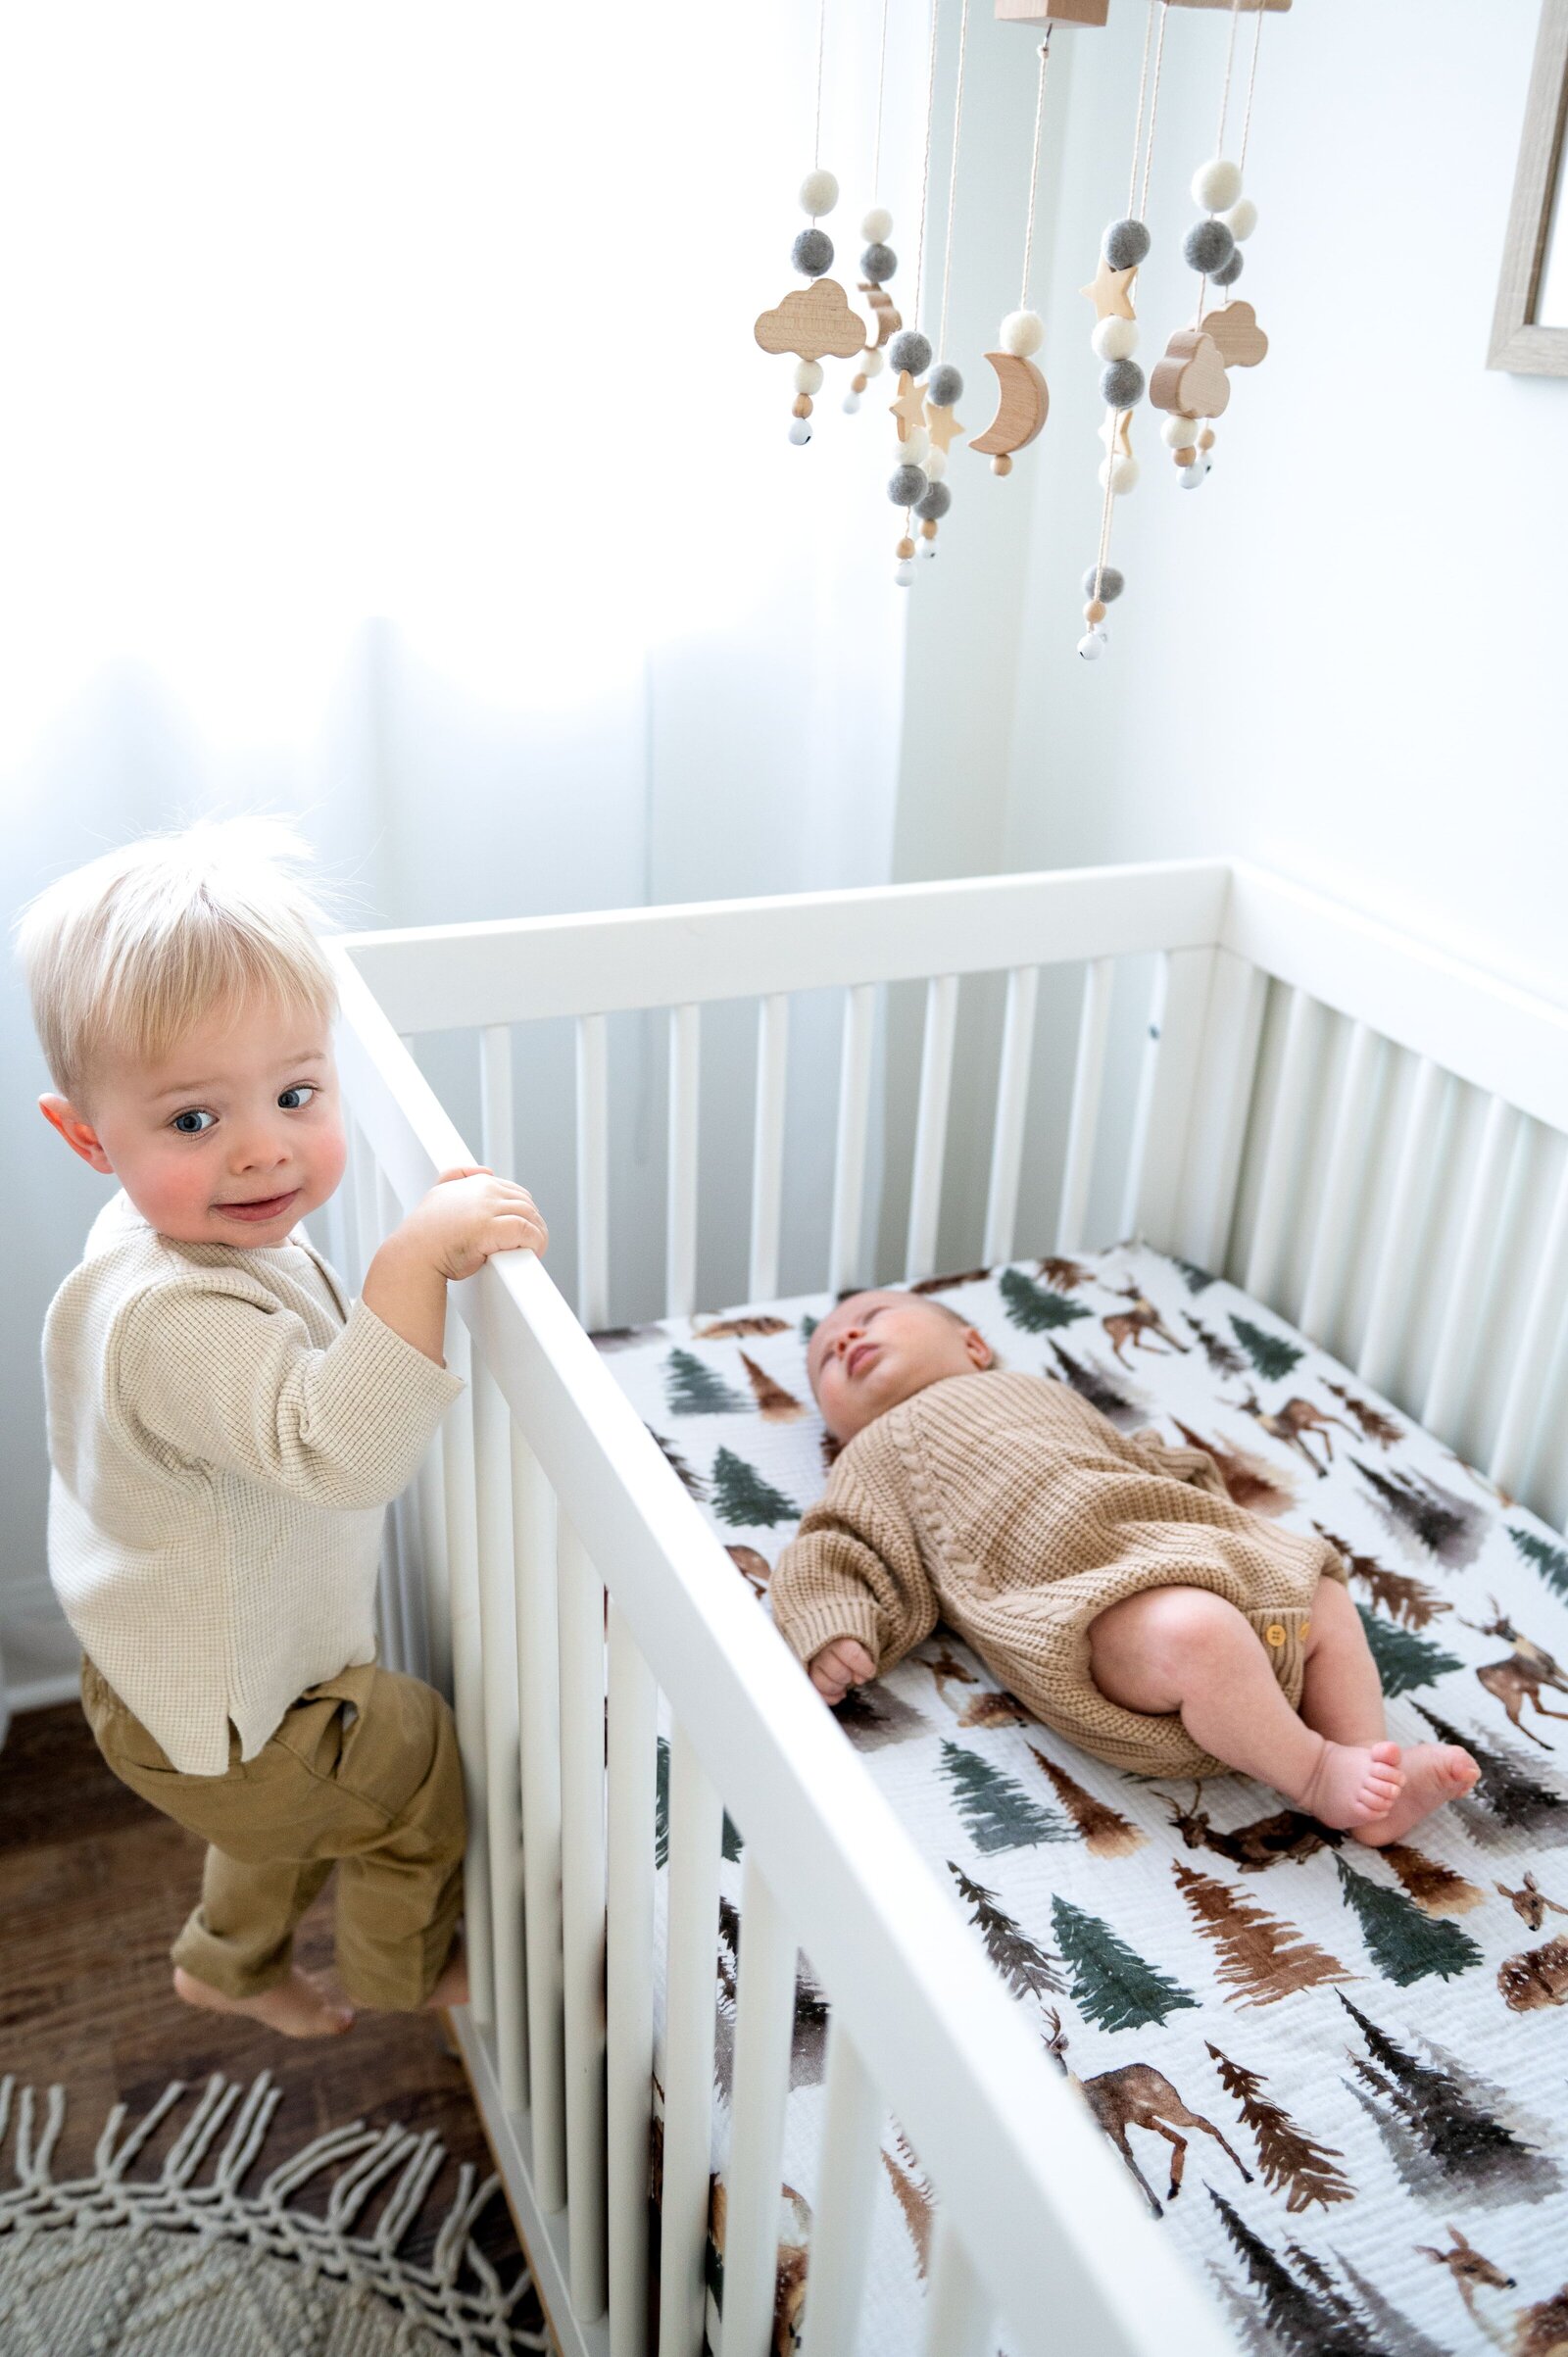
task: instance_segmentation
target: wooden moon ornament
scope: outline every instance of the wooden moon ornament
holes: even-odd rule
[[[1046,422],[1049,407],[1049,391],[1043,374],[1028,357],[994,350],[984,356],[998,375],[1000,398],[996,417],[983,434],[972,439],[969,448],[997,460],[1008,457],[1037,437]]]
[[[1220,416],[1228,404],[1231,392],[1223,355],[1213,337],[1200,327],[1178,329],[1171,337],[1165,354],[1152,372],[1149,386],[1149,399],[1156,409],[1193,417]]]

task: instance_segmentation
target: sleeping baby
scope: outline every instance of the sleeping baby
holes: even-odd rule
[[[1474,1785],[1478,1768],[1466,1750],[1446,1744],[1398,1745],[1387,1739],[1380,1679],[1335,1547],[1234,1505],[1209,1455],[1140,1433],[1126,1437],[1064,1383],[995,1369],[986,1340],[954,1311],[928,1298],[888,1290],[843,1300],[811,1334],[808,1370],[828,1430],[843,1446],[825,1492],[781,1556],[770,1585],[775,1621],[829,1704],[892,1666],[944,1619],[1040,1720],[1101,1759],[1146,1776],[1200,1778],[1232,1768],[1270,1784],[1301,1810],[1375,1846],[1400,1841],[1421,1818]]]

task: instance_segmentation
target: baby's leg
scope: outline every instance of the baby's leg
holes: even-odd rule
[[[1338,1744],[1374,1743],[1385,1732],[1381,1684],[1356,1606],[1340,1581],[1322,1578],[1312,1602],[1300,1715],[1305,1724]],[[1350,1829],[1361,1841],[1380,1846],[1398,1841],[1433,1810],[1469,1790],[1476,1782],[1476,1762],[1460,1747],[1445,1744],[1402,1745],[1398,1754],[1403,1787],[1385,1814]]]
[[[1333,1828],[1355,1829],[1384,1819],[1401,1791],[1398,1747],[1381,1738],[1381,1697],[1374,1725],[1358,1728],[1352,1741],[1312,1728],[1293,1710],[1274,1675],[1258,1634],[1239,1610],[1207,1590],[1165,1586],[1142,1592],[1098,1614],[1090,1629],[1092,1675],[1106,1698],[1135,1711],[1158,1715],[1177,1712],[1196,1743],[1233,1767],[1272,1785],[1296,1804]]]

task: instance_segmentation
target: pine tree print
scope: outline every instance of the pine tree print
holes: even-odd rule
[[[765,1481],[755,1466],[723,1447],[715,1454],[711,1476],[714,1507],[720,1518],[733,1527],[771,1527],[777,1523],[799,1519],[800,1509],[792,1500]]]
[[[1540,1781],[1530,1763],[1512,1750],[1499,1737],[1485,1744],[1475,1735],[1462,1735],[1423,1704],[1410,1705],[1432,1729],[1440,1742],[1465,1747],[1476,1761],[1481,1774],[1470,1797],[1505,1828],[1551,1832],[1556,1839],[1568,1839],[1568,1796]]]
[[[926,1733],[929,1723],[883,1683],[867,1687],[852,1688],[832,1715],[858,1750],[875,1751]]]
[[[809,1313],[804,1313],[800,1322],[800,1333],[802,1341],[808,1344],[819,1323],[819,1319]]]
[[[1259,1458],[1216,1440],[1205,1439],[1176,1418],[1171,1419],[1187,1444],[1205,1450],[1214,1460],[1232,1503],[1272,1518],[1290,1510],[1297,1504],[1297,1494],[1284,1477]]]
[[[1280,1379],[1290,1374],[1304,1355],[1303,1349],[1268,1332],[1251,1321],[1231,1313],[1230,1323],[1258,1375],[1269,1381]]]
[[[1067,1829],[1033,1801],[1023,1790],[973,1750],[943,1739],[943,1768],[953,1788],[955,1799],[976,1848],[987,1854],[1071,1839]]]
[[[1054,1340],[1047,1343],[1058,1365],[1061,1378],[1090,1404],[1122,1429],[1132,1429],[1148,1420],[1146,1409],[1091,1361],[1077,1358]],[[1048,1365],[1045,1371],[1051,1376],[1054,1371]]]
[[[1200,1295],[1215,1282],[1213,1274],[1179,1256],[1172,1255],[1172,1264],[1180,1271],[1190,1294],[1196,1297]]]
[[[1386,1447],[1390,1447],[1402,1438],[1402,1430],[1397,1421],[1371,1402],[1357,1397],[1348,1388],[1324,1378],[1325,1388],[1342,1401],[1359,1427],[1364,1437]]]
[[[973,1923],[983,1937],[989,1957],[1012,1993],[1019,1997],[1065,1993],[1067,1985],[1060,1961],[1029,1940],[1020,1927],[1001,1907],[995,1894],[967,1877],[956,1863],[949,1860],[949,1868]]]
[[[1568,1600],[1568,1549],[1554,1546],[1543,1537],[1507,1524],[1508,1534],[1521,1555],[1535,1566],[1553,1593]]]
[[[692,1339],[701,1342],[773,1336],[789,1331],[789,1321],[771,1314],[738,1316],[710,1323],[705,1327],[692,1326]]]
[[[1342,1854],[1335,1854],[1343,1896],[1357,1916],[1369,1950],[1382,1975],[1402,1988],[1433,1975],[1447,1980],[1482,1962],[1482,1949],[1452,1922],[1434,1918],[1418,1909],[1402,1891],[1391,1891],[1348,1866]]]
[[[651,1427],[645,1427],[690,1496],[701,1502],[707,1496],[707,1483],[690,1465],[688,1461],[670,1442]]]
[[[675,1347],[665,1361],[664,1374],[667,1408],[671,1414],[682,1415],[749,1412],[746,1400],[711,1367],[691,1352]]]
[[[1038,1274],[1051,1287],[1061,1292],[1071,1292],[1092,1281],[1093,1271],[1073,1258],[1057,1255],[1050,1255],[1041,1259],[1038,1265]]]
[[[1038,1334],[1060,1328],[1091,1315],[1085,1305],[1035,1282],[1023,1271],[1010,1267],[1003,1270],[999,1283],[1008,1320],[1027,1333]]]
[[[820,2085],[824,2077],[827,2036],[831,2010],[826,1996],[802,1959],[797,1977],[794,2003],[790,2076],[790,2088]]]
[[[1300,2130],[1283,2109],[1263,2096],[1264,2078],[1232,2061],[1210,2042],[1206,2049],[1214,2061],[1227,2093],[1240,2105],[1242,2121],[1256,2140],[1260,2174],[1270,2192],[1288,2188],[1287,2209],[1295,2214],[1315,2206],[1327,2207],[1353,2197],[1354,2187],[1333,2164],[1344,2157],[1338,2149],[1321,2146]]]
[[[655,1839],[656,1868],[667,1866],[670,1835],[669,1808],[670,1779],[670,1750],[666,1739],[659,1738],[657,1742],[656,1764]]]
[[[1380,1847],[1379,1856],[1393,1869],[1410,1899],[1430,1917],[1453,1917],[1469,1912],[1484,1901],[1485,1893],[1462,1875],[1408,1844],[1394,1842]]]
[[[1374,1493],[1378,1510],[1396,1536],[1414,1541],[1449,1568],[1463,1568],[1474,1559],[1484,1535],[1485,1522],[1480,1510],[1421,1473],[1396,1471],[1387,1474],[1353,1457],[1352,1464]]]
[[[739,1352],[760,1412],[764,1421],[785,1422],[797,1420],[808,1412],[802,1400],[772,1379],[745,1350]]]
[[[1081,2013],[1097,2026],[1111,2032],[1162,2022],[1174,2011],[1197,2008],[1199,2000],[1129,1948],[1102,1919],[1080,1909],[1056,1893],[1053,1899],[1053,1921],[1058,1944],[1073,1978],[1072,1996]]]
[[[1458,1659],[1421,1636],[1380,1618],[1357,1603],[1358,1611],[1386,1696],[1391,1698],[1414,1690],[1462,1667]]]
[[[1451,1603],[1415,1577],[1386,1569],[1374,1556],[1356,1551],[1319,1523],[1313,1526],[1343,1558],[1351,1582],[1364,1586],[1374,1605],[1411,1630],[1423,1630],[1436,1618],[1451,1610]]]
[[[1064,1770],[1031,1743],[1028,1747],[1055,1790],[1056,1796],[1072,1821],[1091,1855],[1112,1857],[1127,1855],[1144,1845],[1148,1836],[1109,1806],[1094,1797]]]
[[[1244,1355],[1222,1337],[1206,1326],[1192,1313],[1187,1312],[1187,1321],[1198,1338],[1210,1368],[1217,1374],[1228,1377],[1245,1373],[1248,1363]]]
[[[917,1281],[907,1289],[917,1296],[933,1295],[958,1289],[987,1279],[991,1273],[989,1268],[976,1268],[966,1271],[943,1274]]]
[[[926,2278],[929,2264],[933,2204],[929,2182],[918,2168],[911,2150],[901,2134],[897,2139],[900,2153],[896,2156],[883,2147],[881,2158],[912,2242],[917,2275],[923,2283]]]
[[[1250,2006],[1268,2005],[1302,1989],[1350,1980],[1352,1976],[1338,1960],[1303,1938],[1295,1927],[1274,1917],[1242,1893],[1175,1860],[1171,1871],[1200,1933],[1214,1941],[1222,1957],[1215,1977],[1235,2001]]]
[[[1295,2357],[1382,2357],[1382,2352],[1364,2332],[1307,2283],[1298,2282],[1270,2247],[1244,2222],[1232,2205],[1209,2185],[1208,2193],[1221,2217],[1230,2239],[1246,2268],[1249,2280],[1260,2295],[1266,2322],[1281,2347]]]
[[[1363,2100],[1382,2125],[1403,2136],[1429,2179],[1445,2178],[1461,2186],[1505,2188],[1515,2192],[1554,2190],[1560,2179],[1555,2164],[1517,2136],[1462,2081],[1458,2068],[1424,2063],[1401,2048],[1340,1989],[1336,1993],[1360,2030],[1373,2060],[1370,2064],[1352,2052],[1350,2059],[1362,2086],[1372,2091]]]
[[[1336,2253],[1337,2264],[1370,2326],[1374,2347],[1385,2357],[1449,2357],[1448,2351],[1432,2340],[1388,2301],[1372,2283],[1341,2253]]]

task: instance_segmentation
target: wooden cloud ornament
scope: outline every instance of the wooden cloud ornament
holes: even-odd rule
[[[1033,441],[1045,424],[1049,409],[1049,391],[1043,374],[1029,358],[1013,353],[992,351],[984,356],[999,379],[1000,402],[996,416],[983,434],[974,438],[969,446],[976,452],[995,458],[1005,457]]]
[[[773,354],[792,353],[805,361],[816,361],[827,355],[848,360],[866,348],[866,322],[850,305],[842,287],[831,279],[818,278],[806,287],[789,290],[775,309],[760,315],[755,323],[755,339],[763,350]]]
[[[1201,330],[1217,344],[1227,368],[1257,366],[1265,357],[1269,348],[1267,335],[1258,327],[1254,308],[1246,301],[1234,301],[1204,314]]]
[[[1149,385],[1149,399],[1156,409],[1196,418],[1222,415],[1230,400],[1230,387],[1221,347],[1203,327],[1179,328],[1171,337],[1165,354],[1154,369]]]

